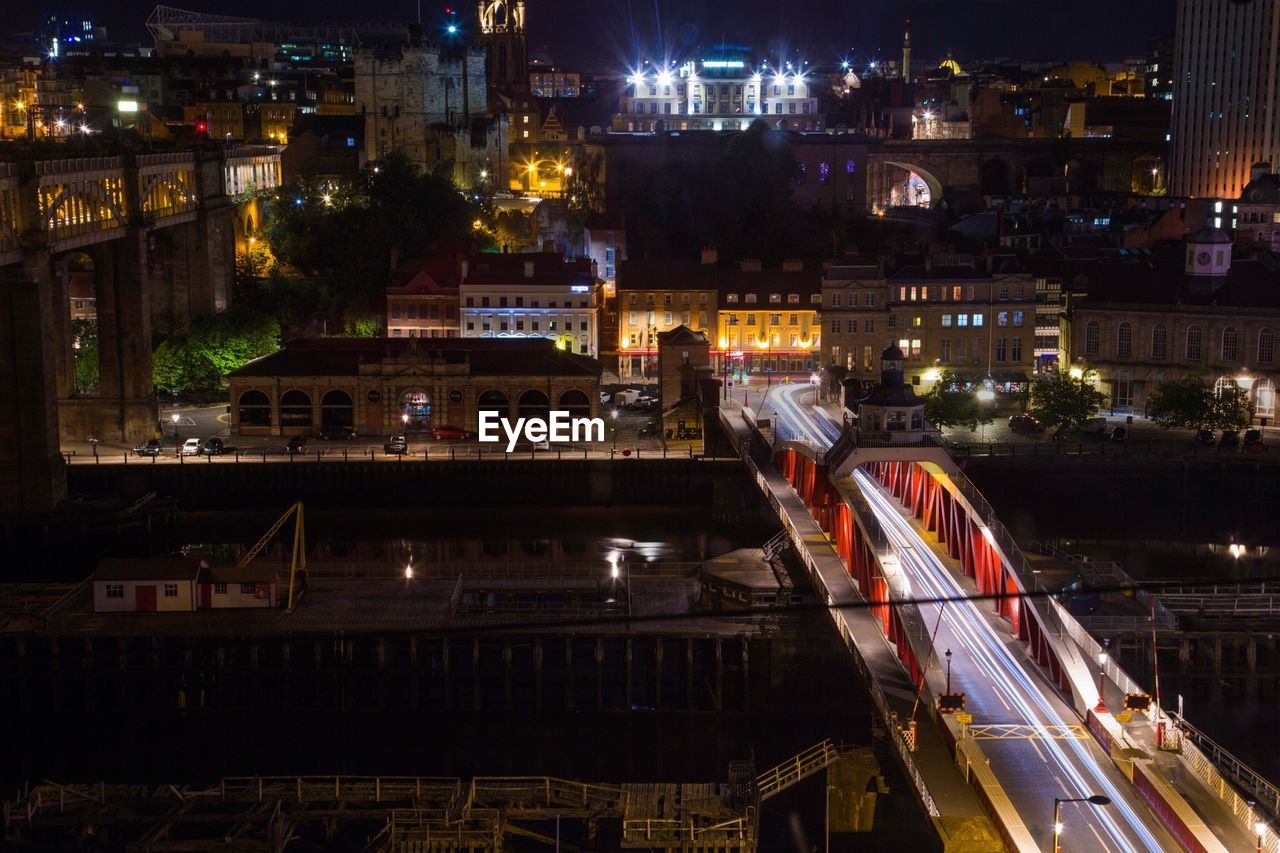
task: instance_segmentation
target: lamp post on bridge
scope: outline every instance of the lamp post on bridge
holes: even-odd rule
[[[1095,806],[1103,806],[1110,805],[1112,801],[1109,797],[1102,795],[1092,795],[1087,797],[1077,798],[1054,798],[1053,836],[1054,840],[1053,849],[1054,853],[1060,853],[1060,838],[1063,830],[1063,826],[1060,819],[1060,805],[1064,803],[1088,803]]]
[[[1099,652],[1098,656],[1099,672],[1099,685],[1098,683],[1099,695],[1098,702],[1094,709],[1095,713],[1106,713],[1108,709],[1105,703],[1104,693],[1105,685],[1105,665],[1107,656],[1105,650]]]
[[[951,691],[951,673],[952,651],[948,648],[945,653],[946,663],[946,688],[945,692],[950,695]]]

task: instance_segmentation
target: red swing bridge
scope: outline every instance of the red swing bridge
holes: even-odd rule
[[[852,423],[839,423],[815,398],[820,389],[799,385],[774,388],[767,420],[746,408],[722,407],[720,421],[775,511],[871,695],[882,731],[946,850],[1280,851],[1275,829],[1280,791],[1239,763],[1220,767],[1220,753],[1182,736],[1184,722],[1149,696],[1039,581],[1012,537],[931,430],[860,432]]]

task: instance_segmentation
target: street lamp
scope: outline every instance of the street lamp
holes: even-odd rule
[[[178,426],[180,418],[179,413],[175,412],[171,414],[171,420],[173,424],[176,443],[180,443],[179,441]]]
[[[617,447],[617,423],[618,411],[615,407],[611,412],[613,439],[613,450],[616,451]]]
[[[1088,803],[1095,806],[1103,806],[1110,805],[1112,801],[1109,797],[1102,795],[1093,795],[1082,798],[1054,798],[1054,817],[1053,822],[1054,840],[1053,853],[1060,853],[1060,839],[1063,829],[1063,825],[1060,819],[1060,804],[1065,803]]]
[[[1094,709],[1095,713],[1106,713],[1108,709],[1105,703],[1104,695],[1105,679],[1105,665],[1107,656],[1105,650],[1099,652],[1098,656],[1099,672],[1099,695],[1098,702]]]
[[[1267,826],[1263,821],[1256,821],[1253,827],[1256,835],[1256,849],[1257,853],[1262,853]]]
[[[951,673],[952,651],[948,648],[945,653],[946,663],[946,688],[945,692],[950,695],[951,691]]]

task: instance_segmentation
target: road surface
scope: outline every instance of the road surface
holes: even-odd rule
[[[974,725],[996,725],[1005,737],[983,740],[981,746],[1032,836],[1052,850],[1053,800],[1102,794],[1112,799],[1112,805],[1067,804],[1062,807],[1063,849],[1108,851],[1177,850],[1179,846],[1093,739],[1081,730],[1082,721],[1060,697],[1003,622],[981,602],[922,606],[920,612],[931,633],[936,629],[934,672],[941,671],[944,651],[952,650],[951,689],[965,694]],[[939,551],[923,539],[914,519],[864,471],[852,475],[899,558],[910,593],[922,597],[955,597],[975,592],[972,582],[949,569]],[[774,391],[770,402],[794,438],[824,449],[840,435],[840,428],[829,413],[813,403],[814,388],[792,387]]]

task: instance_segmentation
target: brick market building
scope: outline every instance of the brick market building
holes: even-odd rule
[[[231,433],[246,436],[310,435],[325,427],[351,426],[362,435],[423,432],[444,424],[476,431],[481,410],[496,410],[506,417],[545,417],[551,409],[568,411],[574,417],[597,416],[601,367],[597,360],[558,349],[552,341],[544,339],[376,339],[332,338],[289,341],[280,351],[251,362],[230,374]]]

